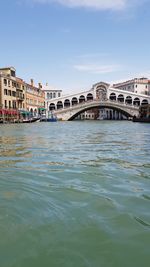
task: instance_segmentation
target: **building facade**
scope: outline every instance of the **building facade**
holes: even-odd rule
[[[150,81],[146,78],[135,78],[131,80],[130,80],[120,83],[113,84],[113,86],[114,88],[123,90],[128,91],[135,93],[140,94],[150,95]]]
[[[40,116],[45,113],[45,95],[44,90],[43,92],[39,83],[39,87],[34,86],[34,82],[32,78],[30,84],[26,83],[26,109],[30,114],[31,118],[33,116]]]
[[[16,69],[13,67],[8,67],[6,68],[1,68],[0,71],[0,121],[12,121],[25,115],[27,115],[31,117],[34,116],[38,116],[42,115],[45,111],[45,93],[41,88],[40,83],[38,87],[34,85],[33,80],[32,78],[31,80],[31,84],[26,83],[23,79],[16,77]]]
[[[26,84],[22,79],[18,78],[16,78],[16,101],[17,109],[20,110],[26,110]]]
[[[1,68],[0,71],[0,121],[13,121],[18,118],[17,100],[17,91],[16,76],[16,72],[15,68],[11,67],[6,67],[8,68]]]

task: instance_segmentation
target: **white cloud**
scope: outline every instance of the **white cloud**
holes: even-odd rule
[[[115,10],[121,10],[125,8],[132,0],[128,1],[130,0],[33,0],[31,1],[42,3],[56,3],[64,5],[70,7],[78,7],[91,8],[99,10],[104,10],[108,9]]]
[[[81,64],[77,65],[74,65],[74,68],[79,71],[83,72],[87,72],[93,74],[102,74],[115,72],[120,70],[120,66],[118,65],[107,65],[91,64]]]

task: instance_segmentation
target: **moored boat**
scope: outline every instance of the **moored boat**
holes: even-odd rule
[[[32,118],[28,119],[25,119],[21,122],[24,123],[31,123],[40,121],[40,119],[38,118]]]
[[[150,123],[150,104],[146,104],[148,105],[144,105],[140,107],[139,112],[139,117],[133,117],[133,120],[131,121],[136,122]]]
[[[48,118],[41,118],[40,121],[43,122],[57,122],[57,118],[55,114],[53,112],[49,112],[48,114]]]

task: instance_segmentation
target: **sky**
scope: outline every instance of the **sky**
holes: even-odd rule
[[[32,77],[37,85],[38,81],[43,84],[48,83],[50,86],[61,89],[66,93],[82,91],[91,88],[93,84],[102,81],[111,83],[128,79],[142,76],[150,78],[150,0],[48,0],[0,0],[0,25],[1,29],[0,46],[0,67],[13,66],[16,68],[17,76],[23,78],[27,83]]]

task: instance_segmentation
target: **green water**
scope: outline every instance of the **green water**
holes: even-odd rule
[[[42,123],[10,125],[0,125],[0,267],[106,267],[150,267],[150,124],[141,124],[129,122],[101,122],[96,121],[92,122],[76,122]]]

